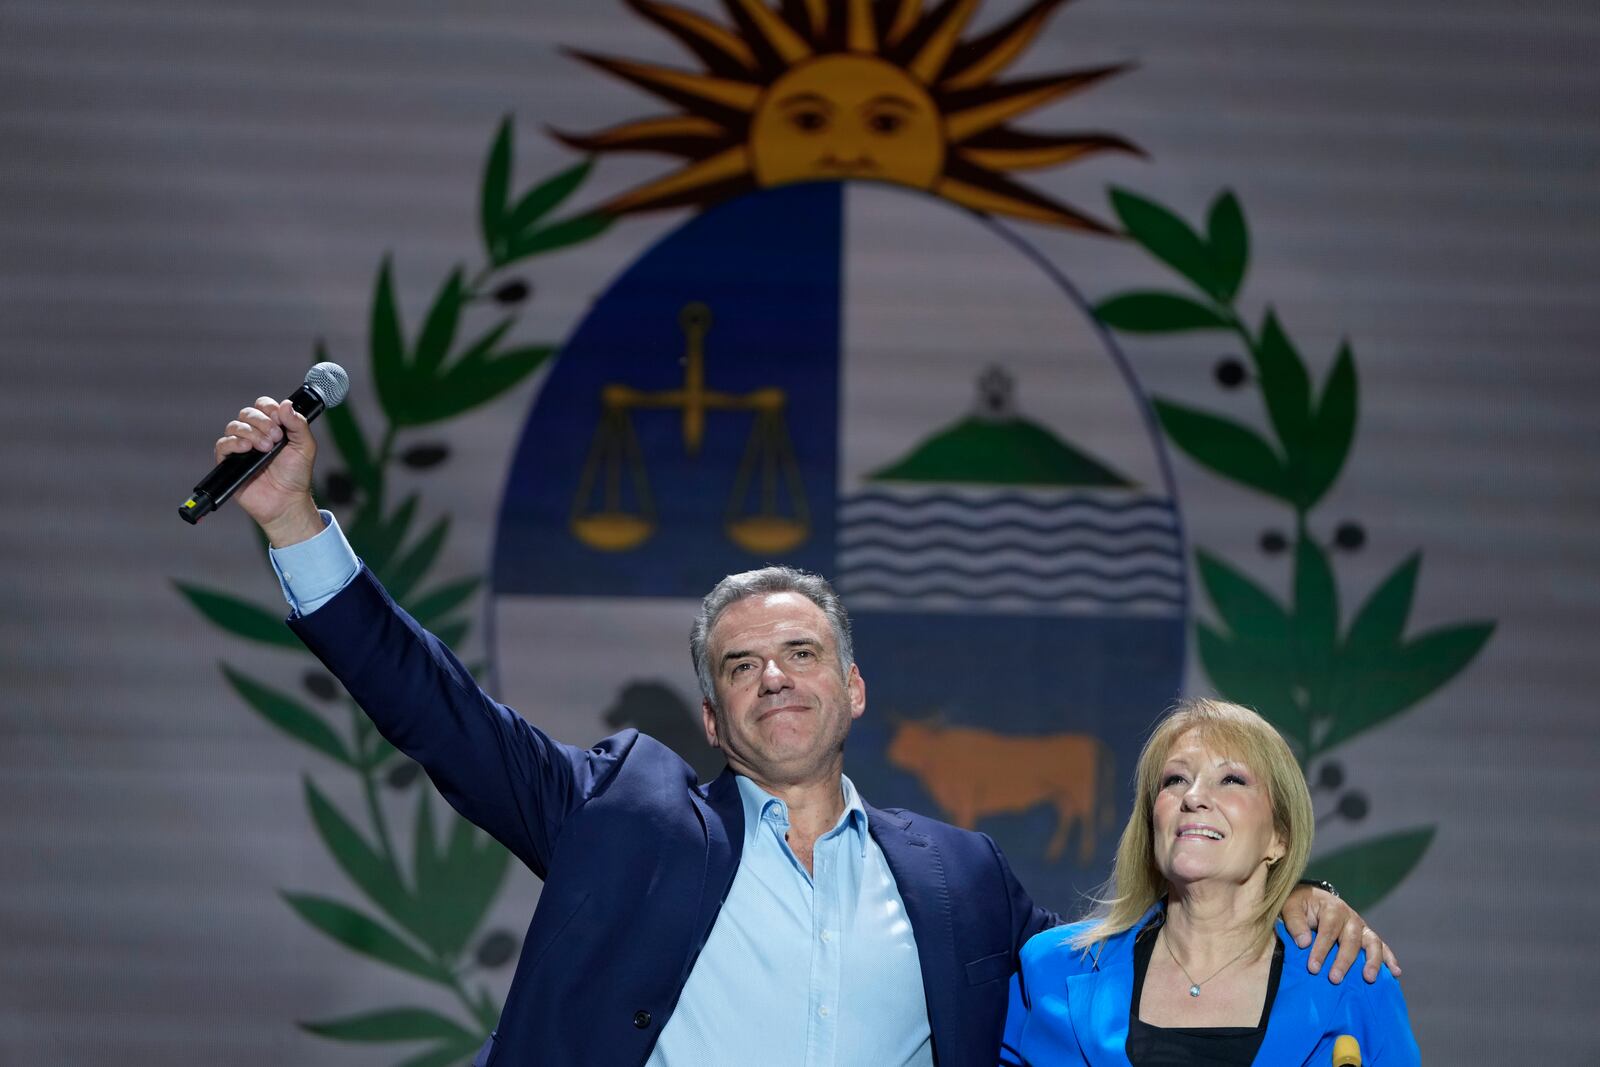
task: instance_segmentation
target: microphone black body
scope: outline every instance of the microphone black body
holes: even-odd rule
[[[275,458],[288,442],[285,436],[271,450],[234,453],[224,458],[197,484],[187,500],[178,509],[182,519],[195,525],[205,516],[223,505],[235,492]],[[313,368],[306,380],[288,399],[294,409],[309,422],[329,407],[341,403],[348,390],[348,378],[343,369],[334,364],[322,363]]]

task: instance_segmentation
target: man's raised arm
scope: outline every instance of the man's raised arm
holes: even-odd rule
[[[483,692],[450,650],[401,610],[356,558],[331,515],[318,511],[311,491],[316,445],[307,422],[288,401],[262,397],[232,420],[215,446],[215,459],[254,449],[266,452],[286,437],[286,447],[233,498],[268,537],[274,566],[293,609],[289,626],[345,686],[388,741],[421,764],[452,806],[501,842],[543,878],[562,823],[608,778],[626,753],[627,739],[586,750],[557,743]]]

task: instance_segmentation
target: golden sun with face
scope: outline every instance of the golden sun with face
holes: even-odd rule
[[[1044,168],[1107,150],[1138,152],[1128,141],[1106,133],[1034,133],[1012,128],[1010,121],[1124,69],[1112,66],[998,82],[1064,0],[1034,0],[1015,16],[973,40],[961,37],[983,0],[945,0],[927,12],[922,0],[782,0],[775,9],[762,0],[725,0],[731,28],[694,11],[655,0],[626,0],[631,8],[682,42],[706,68],[700,73],[577,52],[578,57],[681,108],[681,112],[623,124],[591,135],[554,134],[571,147],[594,153],[655,151],[684,159],[680,169],[610,200],[599,210],[619,215],[684,205],[706,205],[752,189],[802,182],[850,179],[887,182],[924,190],[975,210],[1094,232],[1111,232],[1103,223],[1010,179],[1005,172]]]

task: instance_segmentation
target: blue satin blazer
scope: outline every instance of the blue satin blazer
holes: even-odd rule
[[[1126,1051],[1134,978],[1133,948],[1137,933],[1155,912],[1154,907],[1134,927],[1105,941],[1096,958],[1065,943],[1087,925],[1080,923],[1045,931],[1031,938],[1021,952],[1021,971],[1013,979],[1000,1063],[1030,1067],[1130,1067]],[[1280,922],[1275,928],[1285,952],[1281,981],[1269,1015],[1266,1036],[1254,1063],[1264,1065],[1331,1065],[1335,1038],[1349,1034],[1360,1043],[1363,1067],[1410,1067],[1421,1063],[1398,980],[1384,966],[1375,985],[1361,980],[1364,956],[1352,967],[1347,978],[1338,986],[1305,970],[1309,949],[1299,949]]]

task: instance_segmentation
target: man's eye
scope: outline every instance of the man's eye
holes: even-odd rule
[[[904,116],[891,112],[882,112],[870,116],[867,122],[868,126],[873,132],[881,134],[892,134],[898,132],[906,123]]]
[[[795,656],[798,658],[810,658],[815,654],[811,651],[806,649],[800,649],[795,651]]]

